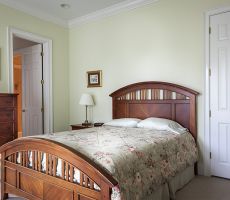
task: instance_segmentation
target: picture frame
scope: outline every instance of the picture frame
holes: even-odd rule
[[[95,71],[88,71],[87,74],[87,80],[88,84],[87,87],[102,87],[102,70],[99,70]]]

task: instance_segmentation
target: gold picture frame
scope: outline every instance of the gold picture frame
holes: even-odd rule
[[[87,80],[88,84],[87,87],[102,87],[102,70],[99,70],[95,71],[88,71],[87,74]]]

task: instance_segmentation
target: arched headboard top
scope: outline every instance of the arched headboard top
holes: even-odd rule
[[[198,92],[188,88],[178,85],[172,83],[162,82],[150,81],[148,82],[141,82],[132,84],[121,88],[110,94],[113,99],[113,119],[119,118],[132,117],[143,119],[149,117],[158,117],[170,119],[176,121],[188,129],[196,140],[197,135],[196,118],[196,97],[198,94]]]
[[[178,94],[179,99],[180,98],[183,98],[187,97],[187,99],[194,96],[198,95],[199,93],[191,89],[187,88],[186,87],[171,83],[163,82],[151,81],[147,81],[149,82],[140,82],[128,85],[119,89],[115,91],[108,96],[111,96],[113,98],[118,98],[128,94],[132,92],[138,92],[138,90],[156,89],[155,92],[158,90],[159,91],[165,91]],[[172,98],[173,100],[173,95]],[[153,94],[152,96],[154,96]],[[167,96],[166,94],[165,96]],[[181,94],[181,97],[180,96]],[[183,96],[185,97],[182,97]]]

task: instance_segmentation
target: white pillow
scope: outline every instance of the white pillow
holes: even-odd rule
[[[119,119],[115,119],[104,124],[105,125],[109,126],[122,127],[137,127],[138,122],[142,121],[141,120],[136,118],[121,118]]]
[[[138,128],[146,128],[160,130],[167,130],[172,131],[179,134],[187,132],[188,130],[180,125],[180,124],[174,121],[167,119],[162,118],[158,118],[150,117],[152,118],[148,118],[139,122],[137,125]]]

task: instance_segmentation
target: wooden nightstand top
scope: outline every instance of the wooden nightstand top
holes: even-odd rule
[[[84,129],[87,128],[98,127],[103,125],[103,123],[94,123],[96,124],[92,124],[88,126],[87,126],[80,124],[76,124],[70,125],[73,131],[74,130]]]
[[[80,124],[73,124],[75,125],[71,125],[72,129],[73,130],[77,130],[82,129],[95,127],[92,125],[94,124],[87,126]]]

